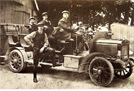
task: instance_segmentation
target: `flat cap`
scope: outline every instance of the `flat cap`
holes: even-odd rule
[[[43,16],[49,14],[47,12],[43,12],[42,15]]]
[[[35,21],[35,17],[30,17],[29,20],[34,19]]]
[[[61,12],[64,13],[68,13],[69,15],[69,11],[65,10]]]
[[[44,26],[44,21],[40,21],[37,25],[38,26]]]

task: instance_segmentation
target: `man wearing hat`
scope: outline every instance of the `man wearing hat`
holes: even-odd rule
[[[42,15],[43,20],[41,21],[44,25],[44,30],[47,35],[48,35],[48,39],[51,45],[52,45],[54,41],[54,37],[51,35],[53,30],[54,30],[53,26],[52,26],[50,21],[48,19],[48,13],[47,12],[43,12]]]
[[[36,74],[37,76],[37,68],[39,60],[39,59],[41,56],[41,54],[45,53],[45,55],[47,51],[48,52],[47,56],[49,54],[50,55],[51,53],[52,57],[56,57],[54,55],[54,51],[51,47],[50,49],[48,39],[46,32],[45,34],[43,29],[44,27],[44,23],[40,22],[36,25],[38,26],[38,30],[31,33],[25,36],[24,39],[33,49],[33,59],[34,63],[33,70],[33,80],[36,84],[38,82],[37,78]]]
[[[63,16],[62,19],[59,20],[58,25],[61,29],[60,32],[62,33],[61,36],[62,34],[61,38],[67,40],[65,39],[71,40],[71,33],[75,32],[71,29],[70,25],[71,27],[69,20],[68,19],[70,14],[69,11],[65,10],[62,12]]]
[[[50,21],[48,19],[48,13],[47,12],[43,12],[42,15],[43,20],[41,22],[45,23],[44,24],[44,29],[46,30],[46,34],[49,36],[52,32],[53,30],[53,26],[52,26]]]
[[[64,39],[70,42],[72,42],[73,48],[73,50],[76,46],[76,43],[73,41],[78,41],[77,42],[79,46],[79,44],[81,39],[81,36],[77,35],[77,40],[76,40],[76,36],[75,31],[77,29],[72,29],[68,19],[70,14],[69,11],[65,10],[61,13],[63,13],[63,15],[62,19],[59,20],[58,25],[61,29],[61,33],[62,39]]]
[[[37,28],[36,21],[34,17],[30,17],[29,22],[29,27],[28,25],[29,31],[30,33],[37,30]]]

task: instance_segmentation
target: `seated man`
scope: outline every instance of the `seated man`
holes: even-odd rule
[[[78,48],[76,48],[78,43],[78,46],[81,40],[81,36],[78,35],[74,32],[76,32],[75,29],[72,29],[68,19],[69,19],[69,13],[70,15],[69,11],[64,10],[62,13],[63,13],[63,15],[62,19],[59,20],[58,25],[61,29],[60,30],[60,39],[63,40],[70,42],[72,42],[73,50]]]
[[[63,13],[63,15],[62,19],[59,20],[58,25],[61,29],[60,32],[61,32],[60,36],[61,34],[61,39],[66,40],[71,40],[69,41],[73,40],[71,38],[71,33],[75,32],[71,29],[70,24],[68,19],[69,17],[69,11],[64,10],[62,13]]]
[[[48,20],[48,13],[47,12],[43,12],[42,15],[42,19],[43,17],[42,21],[39,22],[42,22],[44,24],[44,28],[46,33],[48,36],[49,38],[49,36],[52,32],[54,29],[51,23],[52,22]]]
[[[48,13],[47,12],[43,12],[42,15],[42,19],[43,17],[42,21],[39,22],[42,22],[44,25],[44,30],[48,37],[48,38],[50,45],[50,46],[54,45],[54,41],[55,43],[54,39],[55,38],[51,35],[53,30],[54,30],[53,25],[52,27],[51,21],[48,20]]]
[[[55,54],[54,56],[54,51],[51,47],[50,49],[48,39],[46,32],[45,34],[43,28],[44,24],[41,22],[39,23],[38,24],[38,30],[31,33],[25,36],[24,39],[33,49],[33,58],[34,64],[33,71],[34,69],[33,76],[33,80],[34,82],[38,82],[37,79],[36,75],[37,73],[37,67],[39,60],[39,59],[41,55],[42,54],[48,52],[50,53],[48,54],[52,56],[52,61],[54,66],[55,62],[54,61]]]

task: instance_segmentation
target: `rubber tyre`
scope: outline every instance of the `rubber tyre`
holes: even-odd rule
[[[25,64],[24,59],[22,53],[18,50],[14,49],[16,50],[12,50],[9,55],[9,60],[8,65],[11,71],[17,73],[21,72],[25,69],[26,65],[26,62]]]
[[[89,74],[91,81],[97,85],[104,86],[108,86],[112,81],[114,77],[114,70],[113,66],[110,61],[109,61],[103,57],[96,57],[94,58],[93,58],[89,66]]]

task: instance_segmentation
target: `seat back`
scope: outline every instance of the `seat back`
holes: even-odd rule
[[[20,43],[22,47],[29,47],[29,46],[24,39],[24,35],[20,36]]]
[[[14,42],[13,37],[13,35],[9,35],[8,37],[8,41],[9,45],[16,45],[16,42]]]

